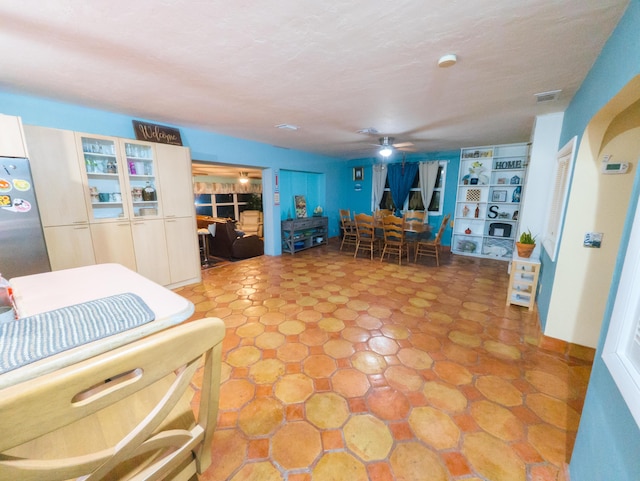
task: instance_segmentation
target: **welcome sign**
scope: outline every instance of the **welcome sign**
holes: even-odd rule
[[[137,140],[141,140],[159,143],[182,146],[182,142],[179,130],[174,128],[133,120],[134,131]]]

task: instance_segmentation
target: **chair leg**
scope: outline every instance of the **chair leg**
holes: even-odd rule
[[[359,249],[360,243],[359,239],[356,243],[355,253],[354,254],[354,258],[358,257],[357,256],[358,251]]]

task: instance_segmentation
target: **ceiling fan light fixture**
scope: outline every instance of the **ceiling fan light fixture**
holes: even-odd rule
[[[380,149],[379,153],[383,158],[387,158],[392,155],[393,149],[389,146],[384,146]]]
[[[457,60],[457,56],[454,54],[446,54],[441,57],[438,61],[438,66],[441,68],[447,68],[452,66],[456,64]]]
[[[249,182],[248,172],[240,172],[239,182],[242,184],[245,184]]]

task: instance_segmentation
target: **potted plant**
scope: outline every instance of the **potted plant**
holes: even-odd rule
[[[531,234],[530,230],[525,231],[527,232],[522,232],[519,239],[516,243],[517,252],[519,257],[525,258],[529,258],[534,250],[536,245],[535,241],[535,237]]]

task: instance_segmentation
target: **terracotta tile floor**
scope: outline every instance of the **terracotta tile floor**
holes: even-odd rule
[[[540,338],[536,315],[521,307],[505,306],[508,276],[504,262],[447,255],[439,269],[429,260],[407,266],[365,258],[354,259],[348,252],[339,252],[334,242],[329,247],[315,248],[291,256],[255,258],[204,271],[202,283],[176,290],[196,304],[195,318],[214,316],[223,319],[228,329],[224,344],[219,421],[213,444],[214,461],[201,480],[264,481],[455,480],[536,481],[563,480],[575,437],[594,353],[591,349]]]

